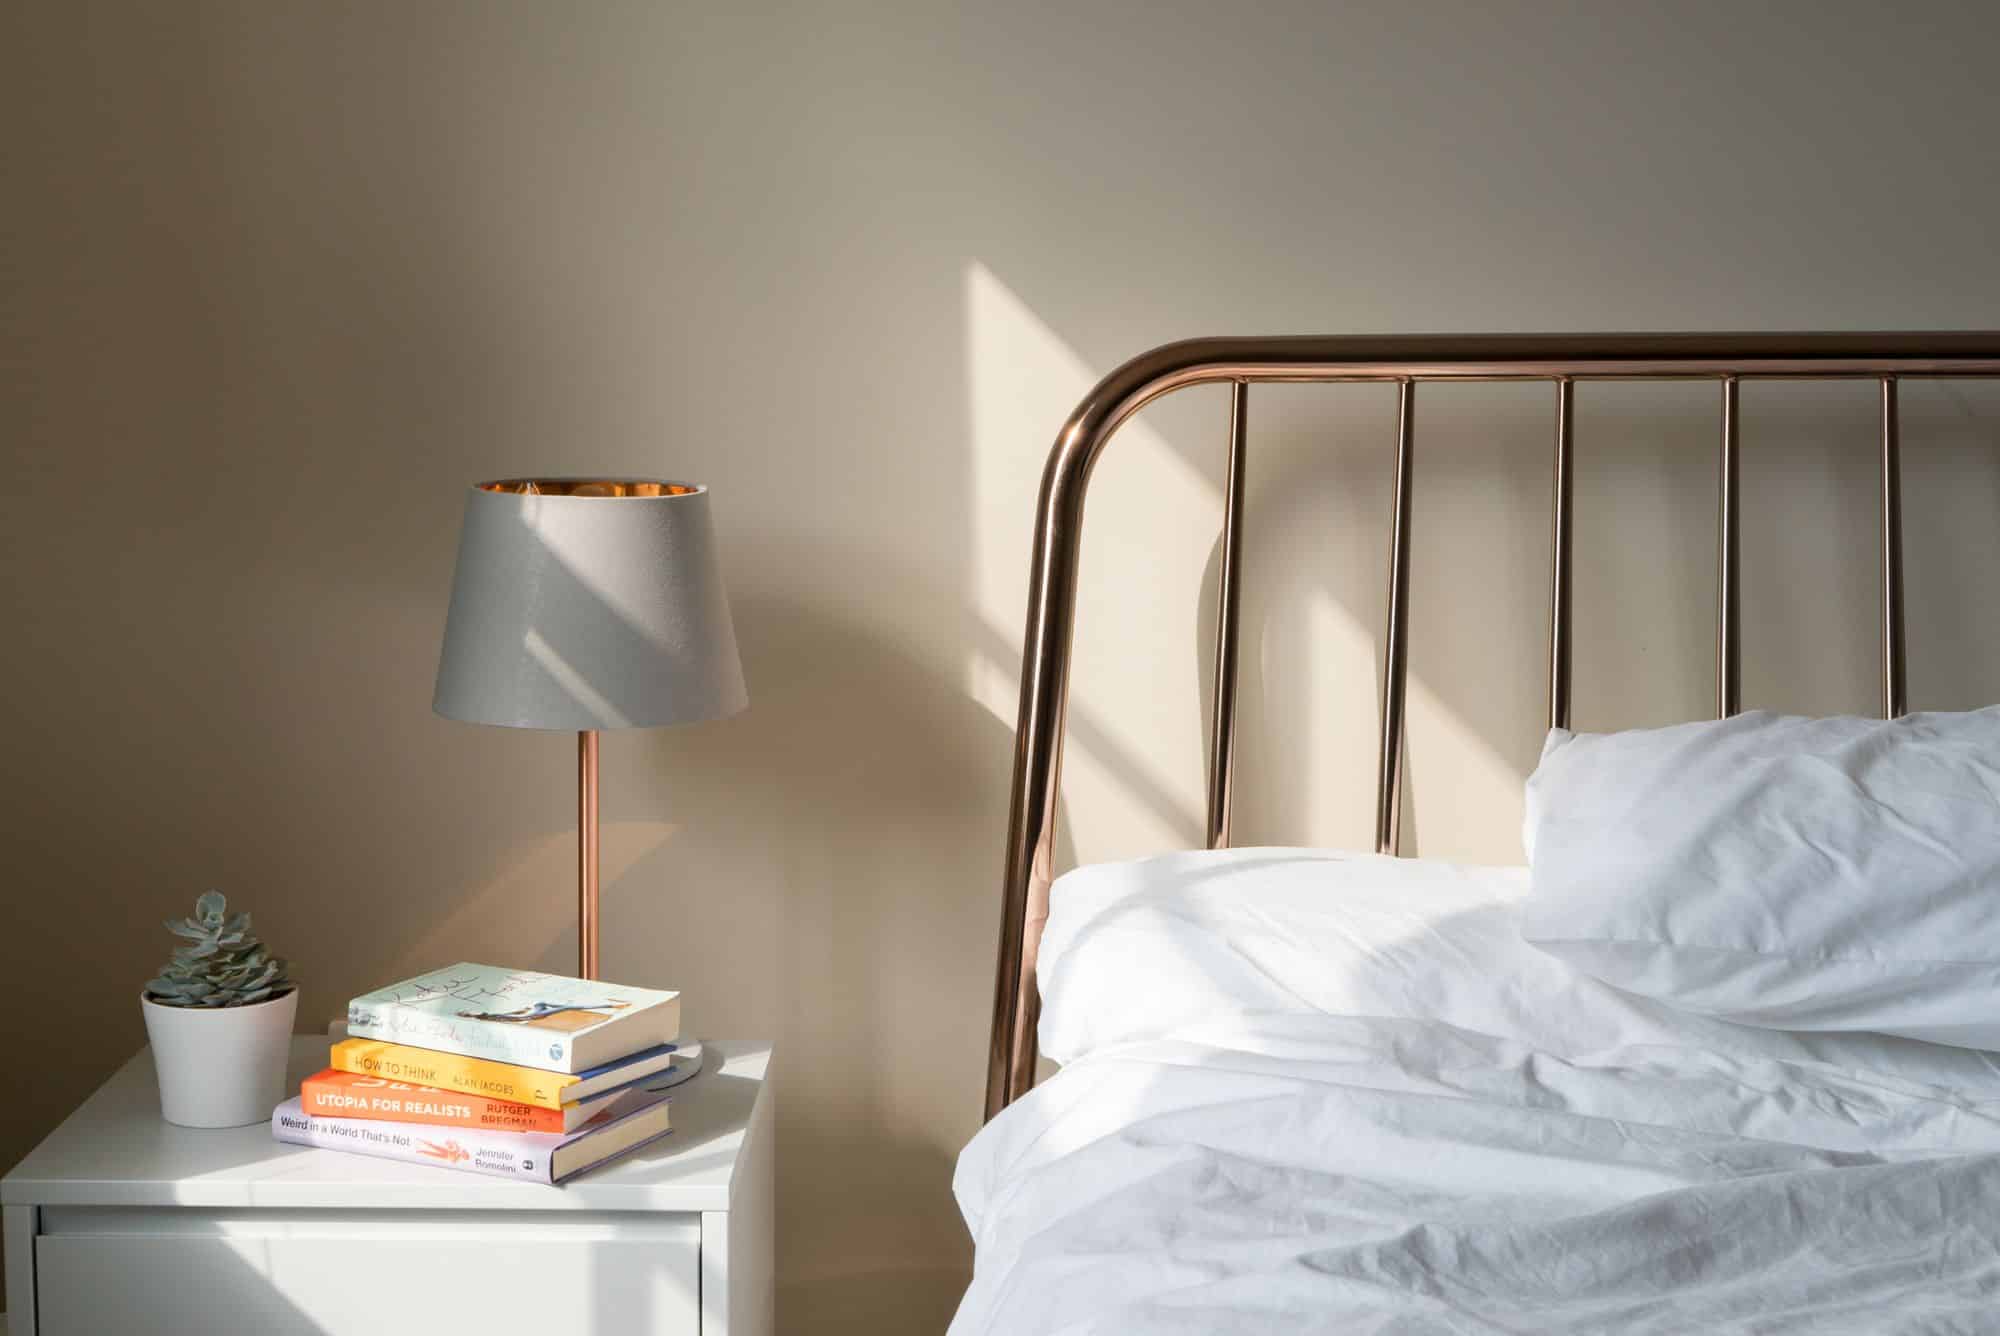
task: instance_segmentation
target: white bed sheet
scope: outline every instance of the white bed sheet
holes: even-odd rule
[[[1105,996],[1081,984],[1121,973],[1134,1000],[1122,1029],[1089,1031],[1068,1066],[985,1128],[961,1155],[955,1188],[979,1250],[953,1333],[1378,1332],[2000,1332],[2000,1083],[1985,1055],[1897,1040],[1795,1036],[1686,1017],[1568,975],[1512,976],[1548,959],[1517,943],[1521,875],[1287,851],[1231,851],[1092,872],[1055,895],[1058,918],[1046,1030],[1073,1038],[1088,1028],[1064,1011]],[[1225,960],[1243,966],[1232,993],[1214,984]],[[1448,1016],[1406,1014],[1441,996]]]

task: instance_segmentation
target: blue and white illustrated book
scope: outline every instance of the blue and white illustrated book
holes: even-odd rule
[[[462,962],[353,998],[348,1007],[347,1032],[350,1037],[373,1039],[562,1073],[580,1073],[679,1038],[680,993]]]

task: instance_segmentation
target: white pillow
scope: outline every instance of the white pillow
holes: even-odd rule
[[[1722,721],[1601,735],[1552,731],[1527,790],[1527,832],[1533,887],[1523,926],[1527,940],[1601,980],[1686,1009],[1751,1025],[1813,1031],[1873,1031],[1980,1049],[2000,1049],[2000,706],[1970,713],[1915,714],[1891,721],[1850,718],[1806,719],[1753,711]]]
[[[1370,1017],[1443,1024],[1577,1061],[1631,1046],[1669,1045],[1778,1061],[1817,1062],[1959,1088],[1991,1083],[1994,1073],[1985,1055],[1884,1037],[1799,1035],[1729,1024],[1616,990],[1529,946],[1520,935],[1527,871],[1307,849],[1246,848],[1083,867],[1056,880],[1038,961],[1042,1006],[1039,1037],[1042,1054],[1064,1064],[1128,1042],[1181,1038],[1226,1043],[1244,1017],[1279,1015]]]

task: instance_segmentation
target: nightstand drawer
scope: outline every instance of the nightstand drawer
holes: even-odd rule
[[[700,1328],[700,1220],[698,1215],[536,1212],[522,1217],[493,1212],[283,1212],[73,1208],[45,1210],[35,1253],[40,1336],[98,1336],[124,1332],[200,1336],[223,1330],[306,1336],[361,1336],[392,1329],[695,1334]]]

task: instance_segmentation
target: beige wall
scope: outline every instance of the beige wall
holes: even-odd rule
[[[498,473],[608,471],[700,478],[714,485],[754,708],[726,724],[605,740],[606,972],[686,989],[695,1031],[777,1037],[782,1047],[782,1312],[790,1330],[935,1330],[970,1260],[947,1190],[953,1154],[977,1125],[1031,489],[1053,428],[1088,381],[1131,352],[1187,333],[1508,329],[1986,327],[2000,324],[1994,10],[1986,5],[1497,4],[900,6],[25,4],[0,18],[0,108],[10,132],[0,253],[6,521],[0,529],[8,1063],[20,1076],[0,1108],[0,1164],[10,1164],[141,1041],[133,994],[168,942],[155,921],[217,884],[298,964],[309,1017],[382,980],[451,958],[568,963],[572,758],[567,738],[450,725],[427,709],[463,484]],[[1281,389],[1255,396],[1241,837],[1350,843],[1366,840],[1391,403],[1382,390]],[[1515,859],[1520,785],[1539,743],[1547,392],[1503,387],[1428,391],[1420,403],[1411,826],[1425,852]],[[1200,707],[1224,405],[1212,390],[1151,410],[1107,458],[1094,496],[1068,796],[1073,853],[1108,857],[1190,840],[1199,825]],[[1695,715],[1708,702],[1713,390],[1645,387],[1582,396],[1579,722],[1598,727]],[[1871,704],[1871,497],[1865,389],[1746,391],[1750,703],[1832,710]],[[1987,576],[2000,558],[2000,396],[1912,388],[1913,699],[1953,707],[2000,696]]]

